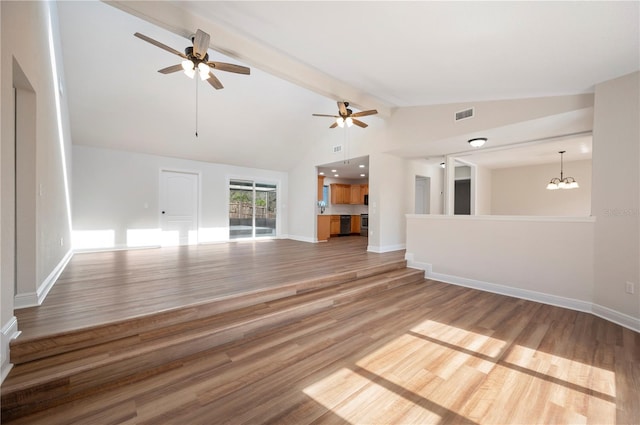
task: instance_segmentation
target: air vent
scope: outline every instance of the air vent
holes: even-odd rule
[[[455,115],[455,121],[458,121],[466,119],[473,118],[474,114],[474,108],[470,108],[465,110],[456,112]]]
[[[342,145],[335,145],[337,146],[333,146],[333,153],[338,153],[342,152]]]

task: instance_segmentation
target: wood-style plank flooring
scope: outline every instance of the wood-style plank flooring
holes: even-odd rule
[[[332,238],[329,242],[315,244],[286,240],[243,241],[219,244],[75,254],[45,300],[42,306],[16,310],[21,338],[29,338],[103,324],[204,302],[232,295],[291,283],[388,261],[404,259],[404,251],[377,254],[366,252],[368,238],[357,236]]]
[[[391,289],[249,338],[211,349],[206,355],[183,361],[182,366],[162,374],[17,420],[18,424],[255,424],[259,423],[290,424],[636,424],[640,423],[640,334],[588,314],[432,281],[426,281]],[[177,281],[216,260],[205,259],[200,250],[175,251],[183,266],[178,267],[160,259],[143,257],[151,275],[172,274]],[[294,253],[307,249],[307,245],[282,240],[281,270],[305,266],[304,259],[293,260]],[[112,273],[126,280],[128,275],[117,270],[116,263],[88,261],[74,263],[72,269],[77,280],[91,263],[105,269],[96,276]],[[250,250],[270,249],[269,244],[253,243],[237,247]],[[308,245],[321,250],[332,245]],[[325,262],[308,259],[321,268]],[[225,247],[213,246],[224,255]],[[345,257],[343,267],[353,260]],[[261,268],[251,266],[254,274]],[[221,265],[220,274],[228,273]]]

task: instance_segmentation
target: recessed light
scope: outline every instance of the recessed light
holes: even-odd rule
[[[339,174],[334,174],[334,177],[339,177]]]
[[[325,173],[323,172],[319,172],[319,175],[325,175]]]
[[[363,164],[359,165],[359,168],[365,168],[365,166],[366,165]]]
[[[332,169],[331,171],[332,173],[336,173],[338,171],[336,169]]]
[[[363,173],[359,175],[361,176],[359,177],[364,177],[367,175]]]
[[[468,140],[468,143],[473,147],[479,148],[480,147],[484,145],[487,140],[487,138],[476,138]]]

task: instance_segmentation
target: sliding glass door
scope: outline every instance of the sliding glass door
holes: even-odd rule
[[[276,237],[276,221],[277,185],[244,180],[231,180],[229,187],[229,239],[272,237]]]

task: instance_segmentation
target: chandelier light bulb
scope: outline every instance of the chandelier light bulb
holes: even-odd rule
[[[345,122],[349,128],[350,127],[353,125],[353,121],[351,117],[347,117],[345,120]]]
[[[339,127],[343,128],[344,126],[345,120],[341,117],[340,117],[336,119],[336,123],[337,123]]]

